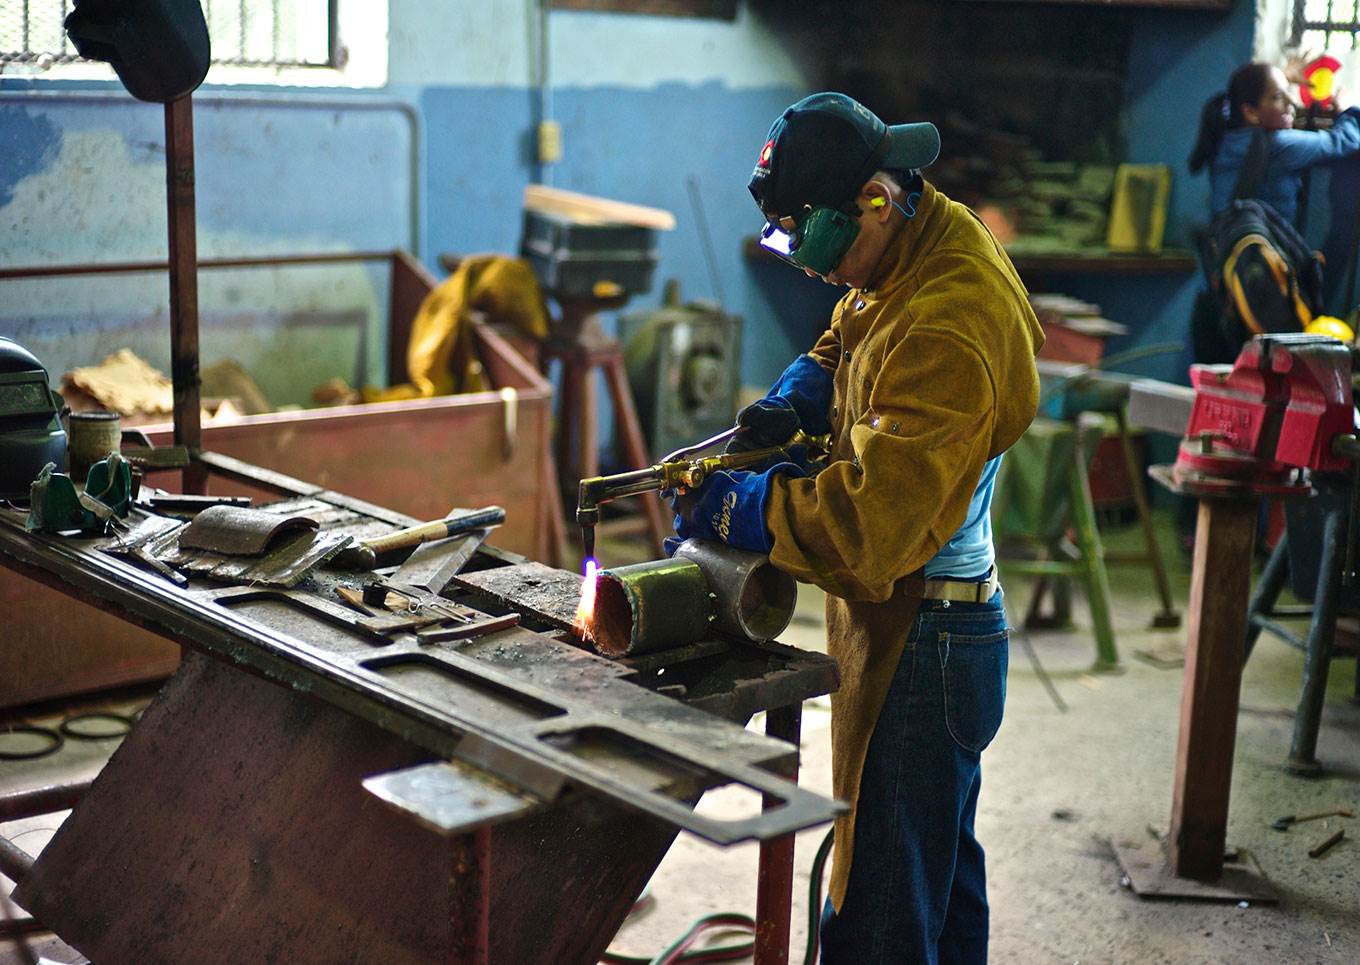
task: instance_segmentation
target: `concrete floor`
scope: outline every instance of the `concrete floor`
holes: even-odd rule
[[[1320,859],[1309,859],[1306,851],[1338,826],[1338,820],[1312,822],[1281,834],[1267,827],[1274,817],[1342,806],[1360,812],[1360,706],[1351,703],[1354,661],[1334,661],[1318,753],[1329,772],[1316,780],[1290,776],[1284,770],[1303,655],[1266,637],[1245,670],[1235,763],[1228,844],[1250,851],[1282,896],[1278,906],[1144,901],[1122,886],[1109,839],[1145,835],[1168,824],[1181,683],[1181,670],[1157,667],[1135,657],[1135,651],[1176,652],[1185,632],[1146,630],[1154,609],[1151,578],[1143,567],[1112,567],[1116,627],[1125,673],[1095,677],[1086,672],[1094,656],[1087,615],[1078,595],[1075,631],[1030,634],[1030,640],[1069,710],[1056,708],[1017,639],[1012,644],[1006,719],[985,760],[977,833],[987,849],[992,910],[992,961],[1027,963],[1354,963],[1360,958],[1360,821],[1344,821],[1349,837]],[[626,924],[613,947],[620,952],[653,953],[680,934],[693,919],[719,910],[753,911],[757,870],[754,845],[722,850],[683,835],[655,874],[645,909]],[[0,762],[0,790],[95,772],[117,741],[69,742],[61,754],[38,762]],[[829,706],[824,698],[807,703],[803,724],[803,784],[830,793]],[[791,962],[803,961],[809,868],[824,829],[799,835]],[[820,593],[803,586],[797,616],[783,640],[809,649],[824,650]],[[36,852],[60,819],[60,815],[0,826],[24,848]],[[744,792],[711,792],[700,807],[726,811],[749,804]],[[1007,583],[1008,612],[1018,621],[1027,602],[1028,588],[1019,577]],[[1177,551],[1167,548],[1180,601],[1186,597],[1188,578]],[[601,558],[617,565],[636,551],[623,544],[601,544]],[[77,962],[77,954],[56,942],[41,950],[54,961]],[[1111,548],[1135,545],[1136,530],[1108,533]],[[0,942],[0,963],[16,960]]]
[[[1094,652],[1087,613],[1078,594],[1075,631],[1031,634],[1029,640],[1069,710],[1058,711],[1017,638],[1012,641],[1005,721],[984,758],[984,783],[978,811],[978,835],[987,850],[992,921],[992,961],[1026,963],[1352,963],[1360,961],[1360,819],[1311,822],[1281,834],[1267,825],[1281,815],[1346,807],[1360,815],[1360,707],[1350,701],[1355,677],[1353,659],[1334,660],[1318,752],[1328,769],[1324,777],[1304,780],[1284,771],[1302,667],[1302,653],[1264,636],[1244,673],[1227,842],[1252,854],[1283,897],[1277,906],[1143,900],[1123,886],[1109,840],[1165,831],[1169,817],[1182,676],[1180,668],[1161,669],[1135,657],[1135,651],[1183,651],[1184,630],[1147,630],[1154,608],[1153,581],[1145,566],[1111,567],[1116,632],[1125,670],[1121,675],[1090,675]],[[683,835],[653,877],[650,903],[624,927],[614,947],[621,952],[655,952],[683,931],[693,919],[718,910],[754,910],[756,855],[753,845],[723,850]],[[824,698],[804,707],[802,783],[830,792],[829,711]],[[791,962],[802,962],[806,934],[809,872],[823,829],[799,835]],[[820,593],[801,586],[798,615],[784,641],[810,649],[824,649]],[[1027,581],[1018,577],[1006,584],[1008,614],[1018,623],[1029,600]],[[1165,556],[1174,568],[1174,588],[1181,608],[1188,593],[1188,566],[1167,540]],[[1310,859],[1306,851],[1341,825],[1349,836],[1320,859]],[[1110,548],[1136,548],[1137,530],[1123,529],[1107,535]]]

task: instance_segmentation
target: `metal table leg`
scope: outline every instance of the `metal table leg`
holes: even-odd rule
[[[1248,624],[1244,660],[1249,659],[1266,620],[1273,611],[1288,574],[1288,539],[1282,537],[1272,552],[1251,596],[1248,608]]]
[[[1336,626],[1346,530],[1345,509],[1328,512],[1325,518],[1323,542],[1313,614],[1307,641],[1301,695],[1295,721],[1288,766],[1295,773],[1316,773],[1320,768],[1315,755]]]
[[[1170,628],[1179,627],[1181,622],[1180,615],[1175,609],[1168,576],[1153,526],[1146,486],[1146,478],[1142,471],[1132,446],[1125,404],[1115,407],[1119,441],[1144,538],[1147,560],[1152,569],[1162,609],[1154,617],[1151,625],[1155,628]]]
[[[764,842],[760,844],[756,921],[755,965],[787,965],[789,953],[795,844],[795,837],[791,834]],[[766,735],[790,742],[796,746],[800,743],[802,707],[801,703],[771,709],[767,712]],[[763,808],[768,809],[780,805],[779,799],[767,795],[763,799]],[[788,777],[796,779],[796,772]]]
[[[1073,463],[1069,475],[1069,487],[1073,528],[1082,557],[1081,568],[1096,641],[1097,658],[1092,669],[1096,672],[1117,672],[1121,669],[1112,622],[1109,583],[1104,561],[1104,551],[1100,538],[1090,491],[1086,454],[1081,439],[1081,429],[1075,429]]]
[[[453,839],[454,892],[452,906],[453,918],[449,965],[486,965],[489,961],[489,939],[491,864],[491,826],[487,825]]]

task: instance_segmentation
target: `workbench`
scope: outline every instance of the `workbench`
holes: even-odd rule
[[[412,633],[377,634],[333,592],[353,575],[319,569],[291,590],[215,583],[193,575],[186,587],[98,548],[106,539],[28,534],[20,511],[0,509],[0,564],[184,644],[187,657],[18,885],[14,898],[37,919],[94,961],[319,961],[596,962],[680,828],[720,844],[761,840],[757,962],[787,961],[794,831],[830,821],[842,806],[796,787],[801,702],[837,687],[831,658],[779,645],[713,640],[632,661],[597,657],[536,607],[524,606],[519,623],[473,639],[422,644]],[[198,471],[280,494],[287,509],[317,517],[323,530],[367,536],[411,525],[409,517],[222,456],[196,453]],[[475,576],[527,564],[521,557],[482,546],[442,599],[489,619],[506,614],[514,595],[478,593]],[[693,810],[703,789],[735,782],[763,794],[765,810],[726,821]],[[766,736],[742,726],[758,710],[768,711]]]

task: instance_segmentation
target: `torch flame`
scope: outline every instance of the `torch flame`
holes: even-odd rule
[[[598,564],[594,558],[588,558],[585,562],[585,574],[582,586],[582,593],[574,621],[574,628],[583,639],[590,640],[594,638],[592,632],[596,593]]]

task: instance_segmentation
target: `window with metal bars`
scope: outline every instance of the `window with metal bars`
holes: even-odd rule
[[[1350,50],[1357,45],[1356,39],[1360,29],[1360,3],[1355,0],[1294,0],[1294,11],[1291,44],[1303,50],[1317,53],[1328,52],[1334,54]]]
[[[210,35],[213,64],[240,67],[305,68],[338,68],[344,66],[345,52],[338,40],[337,21],[338,0],[201,0]],[[9,65],[28,65],[41,68],[81,61],[62,26],[73,5],[72,0],[0,0],[0,70]]]

